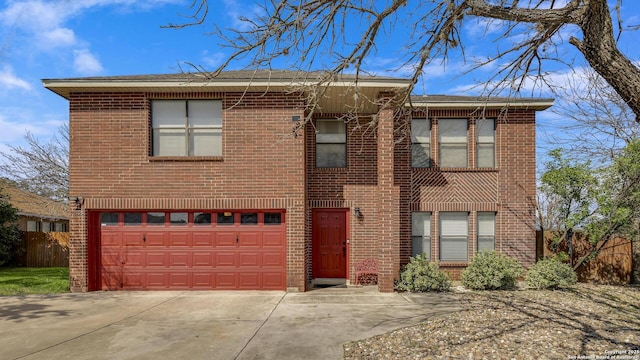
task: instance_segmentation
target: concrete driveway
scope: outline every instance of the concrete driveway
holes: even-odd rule
[[[342,345],[347,342],[365,338],[418,323],[428,318],[460,310],[459,304],[445,294],[382,294],[362,288],[358,289],[324,289],[301,293],[242,291],[174,292],[101,292],[39,296],[0,297],[0,359],[343,359]]]

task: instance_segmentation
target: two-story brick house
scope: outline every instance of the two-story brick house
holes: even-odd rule
[[[398,103],[395,93],[410,86],[408,79],[343,76],[328,84],[316,98],[297,73],[284,71],[230,71],[210,80],[195,74],[102,77],[44,80],[44,86],[70,101],[70,175],[71,221],[70,272],[72,292],[105,289],[272,289],[303,291],[320,282],[355,283],[353,265],[368,257],[378,259],[380,291],[392,291],[394,279],[411,255],[424,252],[456,277],[479,249],[494,249],[519,259],[527,266],[535,261],[535,113],[552,105],[549,99],[485,99],[451,96],[416,96]],[[303,124],[312,107],[312,122]]]

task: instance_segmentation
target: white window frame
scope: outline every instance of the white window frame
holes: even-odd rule
[[[479,252],[485,250],[495,250],[495,240],[496,218],[496,212],[477,212],[477,219],[478,217],[477,225],[478,229],[477,230],[477,251]]]
[[[416,256],[424,253],[427,260],[431,260],[431,212],[412,212],[412,256]]]
[[[316,168],[347,168],[347,138],[346,133],[347,127],[344,121],[337,119],[316,119],[316,126],[315,147],[316,155]],[[327,154],[320,151],[323,145],[342,145],[344,156],[343,162],[333,161],[335,162],[327,161],[319,161],[321,156]],[[331,123],[329,122],[342,124],[342,128],[340,133],[334,133],[322,132],[322,123]]]
[[[476,122],[476,166],[480,168],[496,168],[496,147],[495,145],[496,123],[495,119],[478,119]],[[484,163],[485,157],[480,154],[490,150],[492,155],[485,158],[490,160],[490,162]]]
[[[469,128],[467,119],[457,118],[448,118],[444,119],[438,119],[438,137],[439,155],[438,160],[440,168],[467,168],[469,165],[469,158],[468,154],[469,150],[469,135],[468,137]],[[454,164],[450,162],[450,155],[447,155],[449,151],[446,146],[451,146],[464,147],[464,160]],[[465,132],[464,138],[447,133],[446,129],[453,124],[461,125],[464,122]]]
[[[431,120],[424,118],[411,119],[411,130],[412,152],[412,167],[417,168],[427,168],[431,166]],[[423,156],[426,155],[426,162]]]
[[[445,262],[468,262],[469,228],[469,212],[439,212],[439,218],[440,225],[439,228],[440,242],[439,246],[440,250],[440,261]]]
[[[222,115],[222,101],[210,99],[176,99],[172,100],[151,100],[152,146],[152,156],[191,157],[222,157],[223,130]],[[171,151],[162,148],[161,134],[171,132],[184,134],[184,148]],[[205,133],[212,146],[203,148],[206,152],[198,152],[196,142],[197,137],[200,133]],[[189,111],[196,112],[197,107],[210,107],[211,114],[207,113],[206,120],[211,120],[211,123],[202,123],[202,117],[195,115],[190,116]],[[180,120],[181,112],[180,107],[184,107],[184,118]],[[174,121],[174,116],[179,118]]]

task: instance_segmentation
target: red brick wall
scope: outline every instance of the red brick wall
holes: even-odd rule
[[[72,291],[87,291],[87,209],[286,209],[288,245],[287,251],[288,287],[304,290],[304,198],[305,194],[304,137],[285,137],[293,130],[292,115],[303,115],[304,103],[294,94],[250,94],[197,92],[175,94],[153,93],[92,93],[72,94],[70,98],[70,196],[82,196],[85,200],[84,210],[72,212],[70,229],[72,234],[70,267]],[[203,160],[168,159],[162,160],[149,156],[150,140],[150,98],[174,98],[181,99],[210,98],[223,100],[223,157]]]
[[[443,211],[458,211],[469,212],[469,260],[473,257],[476,251],[477,212],[482,211],[496,212],[496,250],[518,259],[526,266],[530,266],[535,261],[535,195],[536,189],[535,166],[535,112],[531,110],[510,110],[506,112],[495,110],[488,110],[484,116],[497,119],[496,136],[496,169],[475,169],[475,117],[473,111],[457,110],[430,110],[428,117],[433,119],[431,144],[432,148],[431,155],[437,164],[438,158],[437,118],[469,118],[469,169],[412,169],[412,186],[411,211],[431,211],[432,260],[438,260],[439,252],[439,213]],[[458,278],[466,263],[441,263],[441,267],[451,273],[454,278]],[[427,117],[425,113],[418,113],[413,116]],[[403,262],[407,261],[403,252]],[[409,238],[407,247],[411,247]]]
[[[469,156],[471,169],[442,171],[436,169],[412,169],[410,137],[405,119],[397,117],[392,125],[393,110],[381,110],[379,127],[375,130],[350,122],[347,131],[347,169],[315,169],[315,129],[308,124],[296,137],[288,137],[295,124],[291,122],[291,115],[303,115],[304,107],[302,100],[293,94],[240,94],[200,92],[175,94],[153,93],[94,93],[72,94],[70,101],[71,155],[70,159],[71,195],[85,198],[84,209],[72,211],[70,230],[72,234],[70,266],[72,291],[87,291],[87,209],[283,209],[287,211],[287,251],[288,287],[303,290],[311,276],[311,208],[350,208],[348,269],[351,282],[355,281],[351,269],[356,262],[369,257],[377,258],[381,264],[380,290],[391,291],[402,264],[407,262],[411,252],[411,211],[432,211],[432,257],[438,259],[438,217],[440,211],[466,211],[470,213],[469,259],[474,255],[477,211],[496,211],[496,249],[519,259],[527,266],[533,263],[535,256],[534,206],[535,192],[535,136],[534,111],[512,110],[502,113],[491,110],[485,116],[498,118],[496,137],[497,169],[475,169],[475,126],[473,110],[429,110],[429,118],[462,117],[470,119]],[[161,159],[150,157],[150,98],[223,98],[223,157],[203,160]],[[437,121],[433,121],[432,156],[437,161]],[[457,275],[466,263],[441,265]],[[364,216],[359,218],[352,212],[358,206]],[[365,115],[358,124],[365,125],[371,118]],[[339,114],[321,116],[330,119]]]

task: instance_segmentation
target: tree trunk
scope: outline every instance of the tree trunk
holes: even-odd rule
[[[585,11],[583,18],[580,24],[584,37],[582,41],[572,37],[569,41],[581,51],[592,68],[607,81],[630,107],[636,116],[636,121],[640,120],[640,70],[623,54],[618,49],[614,36],[611,15],[606,0],[591,0]]]

